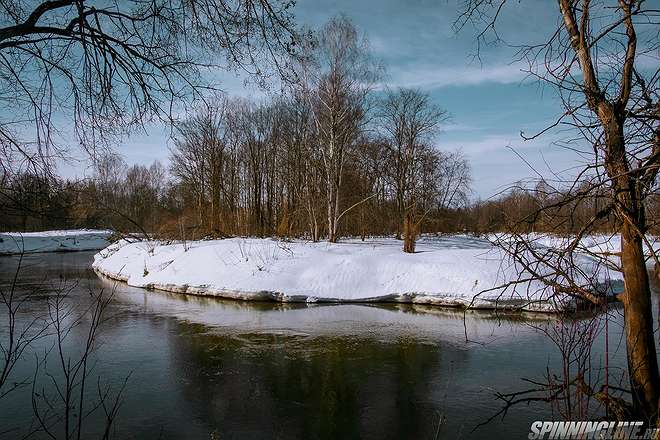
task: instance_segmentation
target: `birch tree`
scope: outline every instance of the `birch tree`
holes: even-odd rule
[[[307,49],[306,57],[301,70],[302,86],[307,97],[315,126],[317,147],[321,157],[325,192],[328,241],[336,242],[338,238],[339,222],[342,215],[341,204],[342,179],[349,147],[357,140],[366,120],[368,98],[378,74],[378,69],[371,57],[367,40],[359,36],[358,32],[350,20],[343,15],[332,19],[320,30],[315,41]]]

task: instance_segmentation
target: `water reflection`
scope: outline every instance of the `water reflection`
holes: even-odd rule
[[[197,326],[184,326],[191,338],[177,341],[175,365],[187,380],[181,382],[181,392],[185,399],[204,402],[197,411],[218,432],[246,438],[254,438],[269,433],[278,438],[395,438],[428,436],[432,430],[432,418],[435,407],[432,395],[441,392],[440,381],[434,381],[444,358],[460,358],[465,355],[448,347],[440,354],[436,347],[403,340],[396,344],[379,343],[369,340],[323,337],[311,339],[299,336],[251,334],[230,337],[215,335],[199,335]]]
[[[506,391],[521,389],[520,377],[538,377],[559,359],[550,341],[526,324],[532,320],[543,325],[548,316],[479,313],[412,305],[322,305],[250,303],[150,292],[118,284],[102,335],[103,345],[97,355],[97,374],[113,385],[132,374],[117,428],[117,438],[210,438],[213,432],[220,438],[525,438],[532,420],[553,418],[546,406],[521,407],[504,419],[473,432],[473,428],[496,410],[493,390]],[[29,255],[22,280],[32,283],[59,284],[62,278],[77,280],[71,299],[84,306],[90,288],[112,289],[114,284],[97,278],[89,268],[91,253]],[[29,395],[9,401],[0,399],[0,426],[26,426],[31,418]],[[44,312],[47,288],[42,296],[31,297],[23,312],[25,320]],[[7,283],[17,259],[0,257],[0,283]],[[611,343],[610,364],[624,366],[623,348]],[[621,335],[620,320],[614,315],[610,328],[612,341]],[[21,365],[22,372],[32,372],[33,366],[28,362]],[[93,425],[85,433],[91,437],[95,430]],[[603,350],[599,342],[593,350]]]

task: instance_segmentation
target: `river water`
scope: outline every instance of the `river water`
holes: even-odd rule
[[[499,315],[406,305],[291,305],[237,302],[148,291],[98,278],[90,268],[93,252],[55,253],[25,256],[19,278],[25,293],[17,318],[20,326],[45,316],[55,291],[65,285],[69,292],[65,301],[81,311],[91,302],[90,291],[114,292],[101,327],[89,382],[95,391],[98,383],[116,392],[127,379],[113,433],[115,438],[152,439],[361,438],[365,439],[504,438],[527,438],[531,421],[560,418],[545,404],[522,405],[511,410],[506,417],[474,429],[501,407],[493,393],[518,391],[529,387],[521,378],[542,380],[547,368],[560,369],[560,354],[551,340],[536,328],[555,325],[552,319],[527,315]],[[18,438],[34,427],[32,393],[55,393],[53,387],[25,385],[0,400],[0,432],[7,438]],[[35,342],[14,369],[13,381],[48,383],[47,372],[58,364],[40,361],[53,340],[46,337]],[[610,377],[617,376],[625,361],[620,310],[613,309],[608,319]],[[66,353],[77,353],[87,329],[83,320],[64,341]],[[6,290],[19,262],[16,257],[0,258],[0,282]],[[99,438],[103,424],[99,411],[85,419],[82,438]],[[604,333],[599,335],[593,349],[594,372],[604,364]],[[6,340],[7,323],[0,319],[0,336]],[[45,433],[36,433],[32,438],[46,438]]]

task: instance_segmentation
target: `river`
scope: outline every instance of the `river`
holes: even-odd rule
[[[560,368],[560,354],[552,341],[535,327],[554,324],[552,318],[459,311],[410,305],[347,305],[247,303],[179,295],[133,288],[98,277],[90,268],[93,252],[33,254],[24,258],[19,278],[26,293],[17,318],[19,326],[45,315],[56,288],[67,285],[67,301],[78,310],[84,310],[94,291],[114,292],[101,327],[90,382],[95,390],[97,381],[115,392],[128,377],[113,433],[115,438],[147,439],[360,438],[366,439],[503,438],[526,438],[533,420],[560,419],[545,403],[515,406],[506,417],[474,429],[501,407],[493,393],[518,391],[529,387],[520,378],[543,379],[547,367]],[[28,384],[0,399],[0,430],[8,438],[19,438],[33,427],[32,387]],[[53,361],[43,365],[39,359],[53,341],[46,337],[38,340],[15,367],[12,380],[48,382],[44,373],[57,366]],[[621,312],[613,308],[608,317],[609,345],[608,358],[611,378],[625,365]],[[0,257],[0,283],[6,290],[18,265],[18,257]],[[98,413],[85,420],[82,438],[96,438],[103,427]],[[67,352],[76,353],[85,334],[84,320],[65,341]],[[602,332],[593,347],[594,369],[602,365],[605,340]],[[2,321],[0,337],[7,337],[7,323]],[[32,438],[46,438],[45,434],[37,433]],[[656,312],[658,295],[654,294]]]

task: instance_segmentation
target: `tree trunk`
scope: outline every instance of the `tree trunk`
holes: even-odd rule
[[[653,330],[652,308],[650,286],[643,253],[642,238],[626,223],[622,231],[622,265],[625,283],[625,292],[623,296],[628,365],[635,412],[649,421],[656,419],[660,402],[660,382]]]
[[[402,233],[405,229],[404,224],[405,226],[405,221],[406,211],[404,207],[404,203],[401,195],[397,194],[396,199],[396,214],[397,222],[395,234],[395,240],[402,240]],[[400,190],[397,190],[399,194]]]
[[[364,215],[364,206],[360,206],[360,219],[361,237],[361,241],[365,241],[366,231]]]
[[[328,221],[328,241],[331,243],[336,243],[338,239],[338,220],[339,198],[339,191],[338,186],[334,187],[334,182],[330,184],[331,186],[331,190],[328,196],[329,197],[327,209]]]
[[[412,212],[407,212],[405,216],[403,224],[404,238],[404,244],[403,251],[407,253],[414,253],[415,251],[416,230],[414,218]]]
[[[333,233],[335,228],[334,227],[334,205],[333,207],[334,199],[334,188],[330,172],[326,170],[326,184],[328,193],[327,194],[327,213],[328,235],[328,241],[332,243],[336,242],[336,238]]]
[[[336,243],[339,237],[338,238],[339,214],[340,201],[339,197],[340,193],[341,178],[340,173],[337,178],[337,185],[335,189],[335,196],[333,218],[333,229],[331,237],[331,242]]]
[[[335,231],[336,231],[335,221],[334,214],[333,203],[329,201],[328,206],[328,241],[331,243],[336,243],[337,239]]]
[[[332,228],[331,232],[329,234],[329,240],[327,240],[331,243],[336,243],[338,238],[336,232],[336,224],[334,219],[332,219],[330,223],[330,228]]]
[[[616,114],[611,106],[602,106],[600,117],[605,133],[607,152],[605,159],[605,166],[612,181],[612,187],[617,203],[617,214],[621,223],[621,266],[624,278],[625,290],[623,297],[628,367],[635,414],[655,423],[658,413],[660,394],[660,380],[654,336],[650,284],[643,251],[643,234],[646,229],[646,222],[643,202],[640,198],[639,183],[631,174],[626,155],[623,127],[624,116]]]
[[[214,181],[212,189],[211,212],[211,229],[214,236],[220,235],[220,194],[219,183]]]

